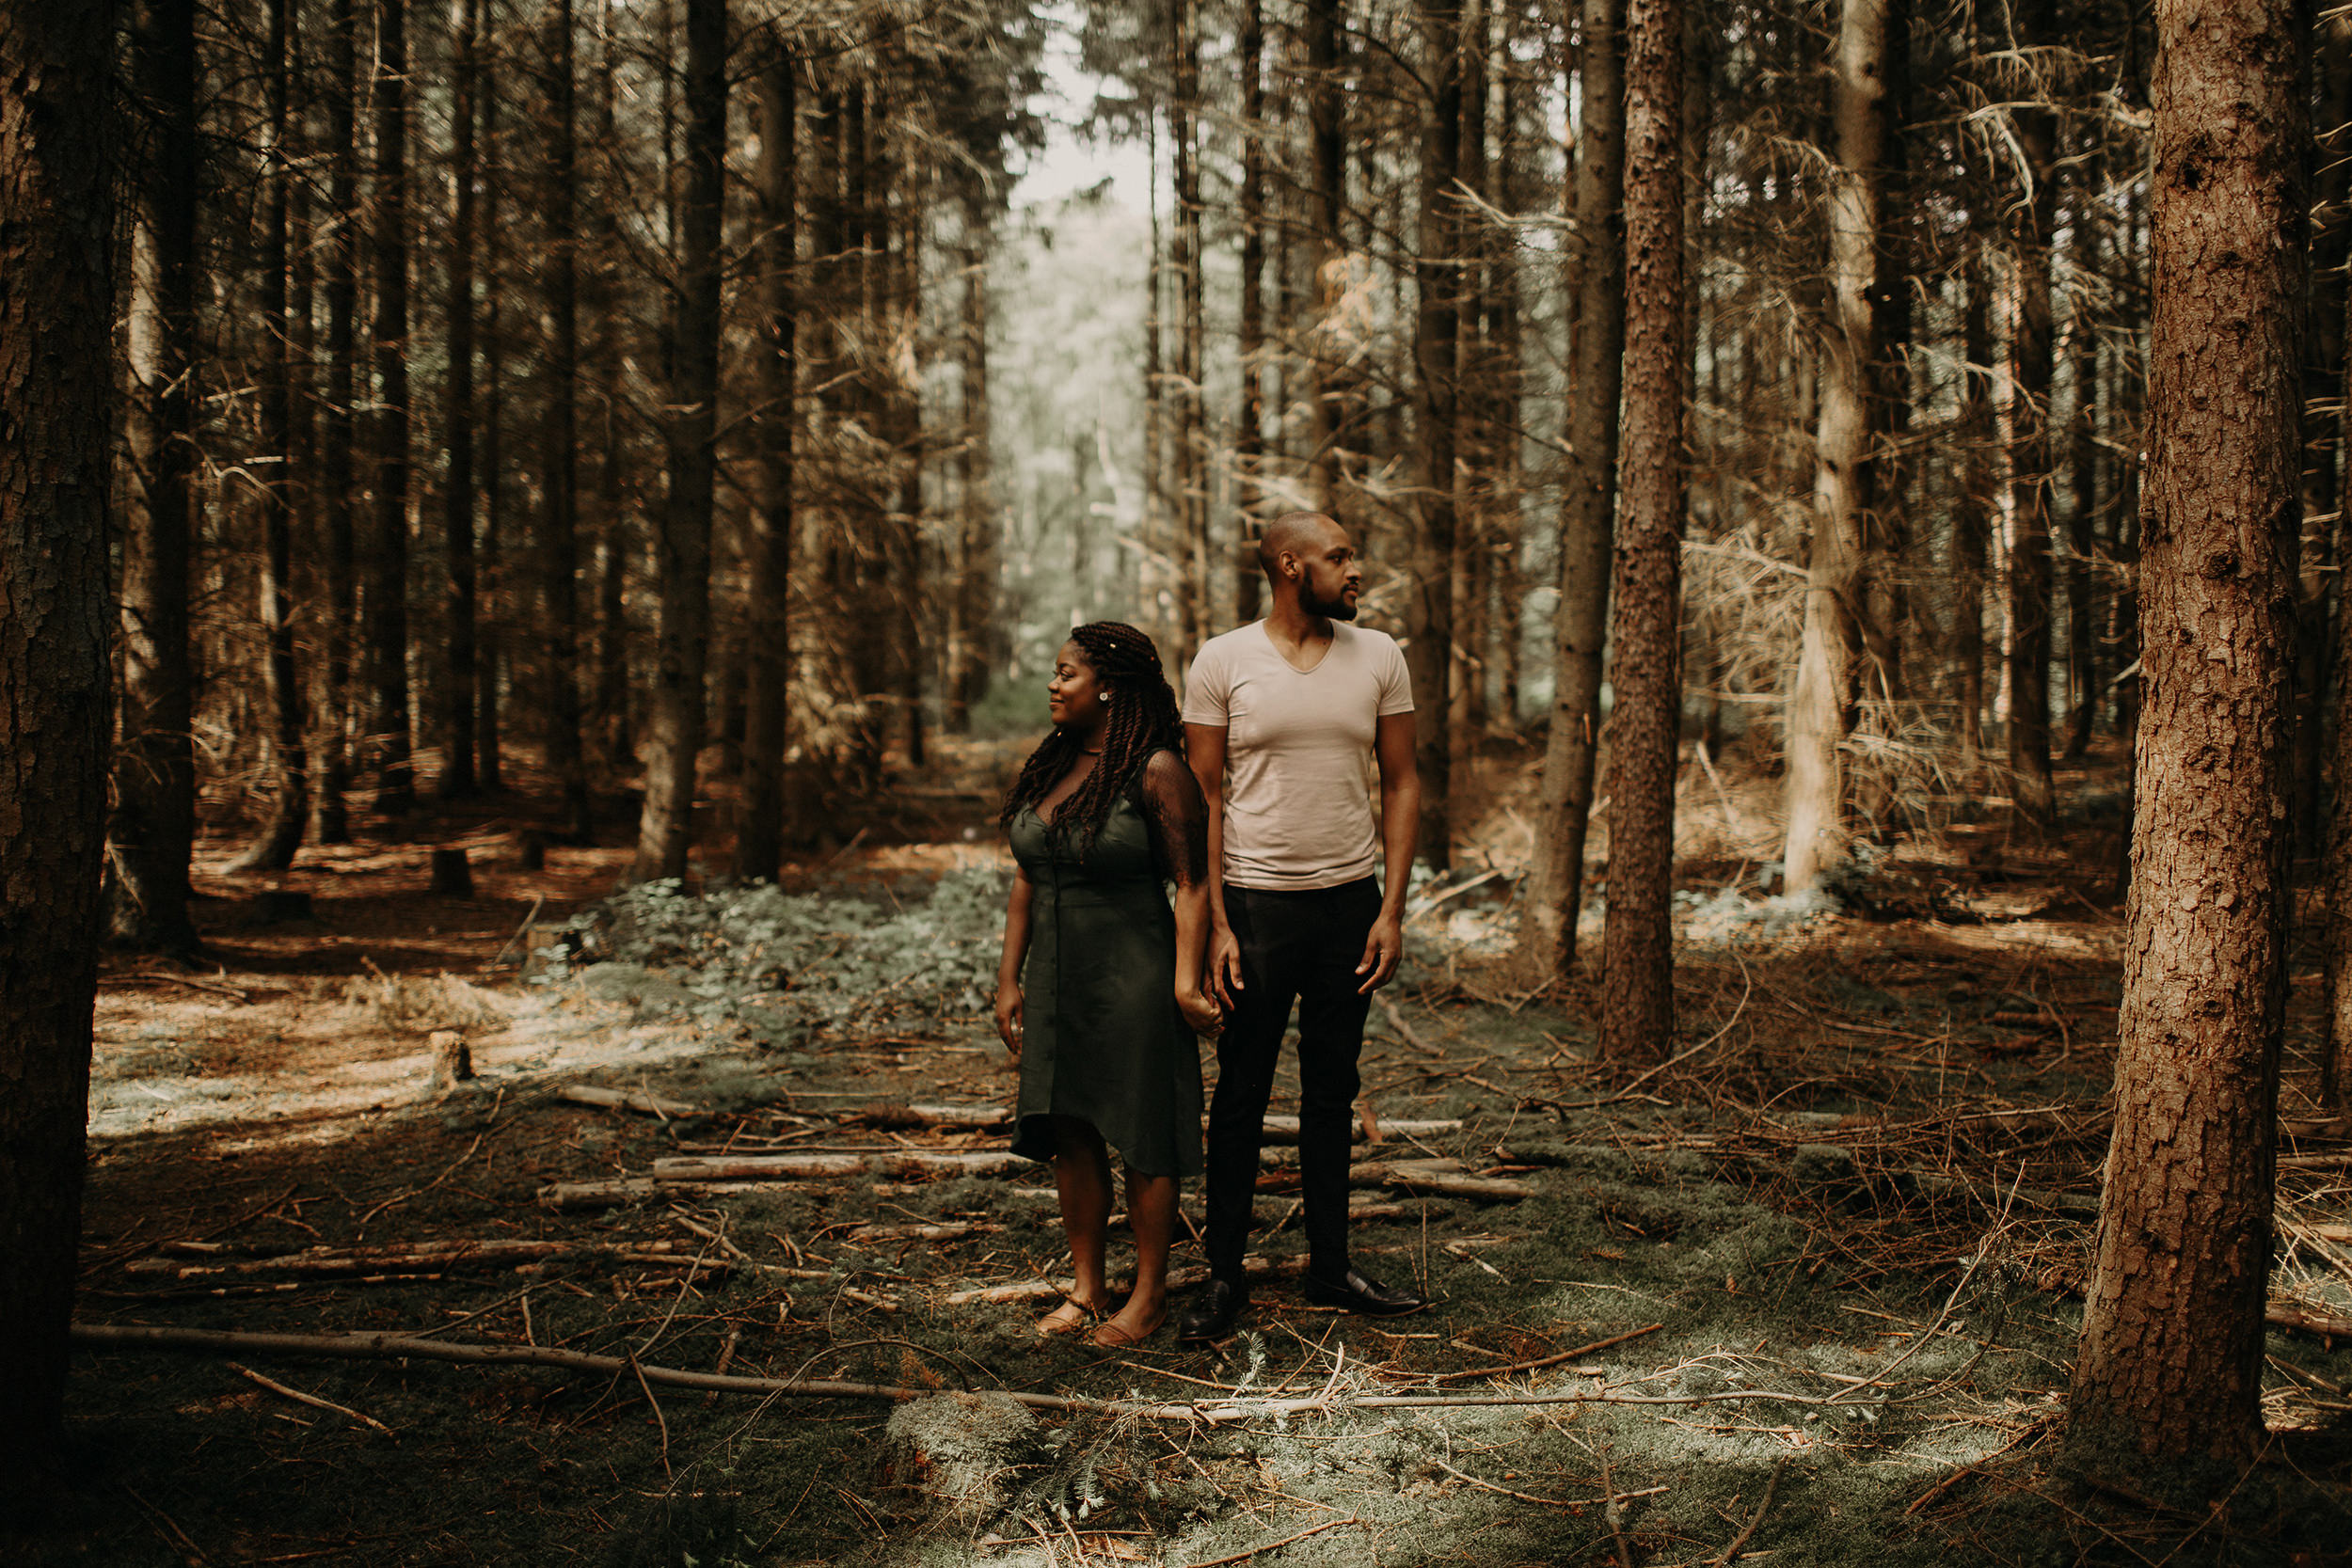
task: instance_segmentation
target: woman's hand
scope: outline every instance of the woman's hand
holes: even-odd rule
[[[1216,1037],[1223,1028],[1223,1013],[1216,1001],[1199,986],[1188,987],[1178,986],[1175,993],[1177,1004],[1185,1022],[1197,1034],[1206,1037]]]
[[[995,995],[994,1017],[997,1031],[1014,1062],[1020,1059],[1023,1044],[1023,989],[1016,983],[1007,982],[1000,985]]]

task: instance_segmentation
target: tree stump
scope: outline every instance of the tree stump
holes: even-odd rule
[[[428,1092],[437,1098],[452,1093],[459,1083],[472,1080],[475,1076],[469,1042],[461,1030],[437,1030],[428,1035],[427,1043],[433,1059]]]
[[[520,870],[538,871],[545,868],[547,839],[545,832],[535,829],[526,829],[517,835],[517,863]]]
[[[429,892],[432,895],[470,899],[474,892],[467,852],[462,848],[437,848],[431,851],[431,875]]]

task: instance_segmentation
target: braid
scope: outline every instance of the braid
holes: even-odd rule
[[[1115,801],[1149,756],[1163,749],[1184,752],[1183,728],[1174,693],[1163,672],[1157,648],[1147,634],[1124,623],[1100,622],[1078,626],[1070,633],[1110,697],[1097,767],[1057,810],[1052,830],[1057,836],[1074,836],[1084,856],[1105,821]],[[1008,827],[1020,810],[1041,800],[1075,761],[1081,750],[1066,731],[1057,729],[1033,752],[1007,794],[999,823]]]

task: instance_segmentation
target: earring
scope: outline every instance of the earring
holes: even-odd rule
[[[1103,704],[1106,705],[1110,703],[1112,697],[1107,693],[1098,693],[1098,701]]]

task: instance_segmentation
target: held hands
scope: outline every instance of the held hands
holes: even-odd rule
[[[1177,1004],[1186,1024],[1200,1036],[1215,1037],[1223,1029],[1223,1012],[1217,1002],[1198,985],[1189,987],[1180,984],[1175,992]]]
[[[994,1020],[997,1031],[1013,1060],[1020,1061],[1023,1045],[1023,990],[1016,982],[999,985],[994,1001]]]
[[[1359,994],[1368,994],[1386,985],[1395,974],[1404,951],[1404,937],[1401,914],[1383,913],[1372,926],[1361,959],[1356,968],[1356,974],[1368,976],[1359,988]]]

